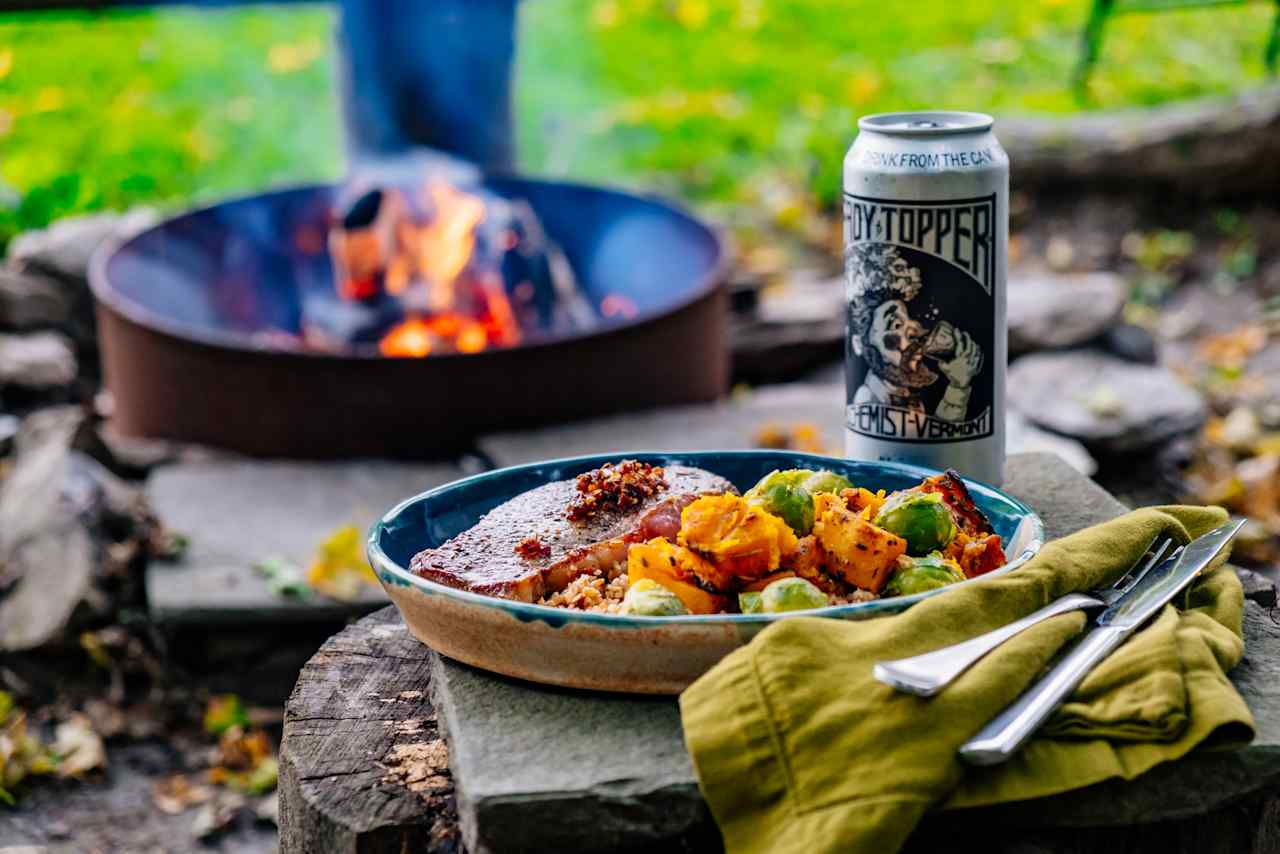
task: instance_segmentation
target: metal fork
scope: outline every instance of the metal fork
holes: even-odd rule
[[[901,691],[925,697],[935,695],[988,653],[1009,639],[1036,624],[1054,616],[1072,611],[1108,607],[1131,588],[1154,566],[1162,560],[1173,545],[1172,539],[1156,539],[1149,548],[1149,557],[1142,559],[1111,587],[1086,593],[1075,593],[1062,597],[1021,619],[966,641],[913,657],[876,663],[872,671],[877,680]]]

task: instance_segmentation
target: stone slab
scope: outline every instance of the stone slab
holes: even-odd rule
[[[472,850],[606,850],[619,839],[660,843],[697,838],[709,821],[683,744],[676,705],[672,699],[624,697],[545,688],[500,677],[433,655],[434,702],[448,741],[464,837]],[[1280,636],[1280,629],[1258,605],[1250,603],[1246,622],[1248,653],[1232,677],[1258,716],[1258,740],[1243,753],[1201,757],[1161,769],[1131,785],[1098,787],[1027,806],[1026,819],[1035,822],[1047,803],[1063,805],[1054,812],[1064,824],[1128,823],[1189,814],[1254,790],[1280,771]],[[1050,539],[1121,514],[1126,509],[1110,495],[1056,457],[1041,453],[1010,457],[1006,487],[1039,511],[1045,520]],[[1205,787],[1202,773],[1213,771],[1215,786]],[[556,815],[556,822],[537,821],[538,816]]]
[[[157,469],[146,488],[155,511],[165,525],[189,538],[190,544],[182,560],[174,563],[150,562],[146,580],[148,602],[155,621],[169,623],[340,618],[365,612],[388,601],[380,588],[371,586],[356,602],[340,602],[317,596],[295,599],[278,596],[252,567],[266,558],[279,557],[304,568],[312,562],[319,544],[338,528],[352,523],[364,529],[395,504],[409,496],[465,475],[456,464],[416,465],[374,460],[326,463],[244,460],[240,459],[182,463]]]
[[[726,400],[714,404],[645,411],[570,423],[538,430],[490,435],[479,439],[478,448],[500,467],[565,456],[634,451],[698,451],[751,448],[756,431],[769,426],[788,428],[803,424],[815,427],[824,452],[838,456],[843,454],[843,416],[845,389],[843,382],[777,385],[736,393]],[[1015,413],[1010,413],[1008,453],[1043,452],[1057,453],[1083,473],[1092,474],[1097,464],[1080,443],[1039,429]]]
[[[673,451],[699,451],[753,447],[753,436],[761,427],[809,424],[816,427],[824,450],[838,454],[843,445],[844,385],[817,385],[789,384],[736,393],[715,404],[649,410],[569,423],[543,429],[492,435],[480,438],[477,447],[500,467],[571,455],[650,450]]]

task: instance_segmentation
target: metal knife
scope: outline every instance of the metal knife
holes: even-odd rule
[[[1097,618],[1094,628],[1038,682],[959,749],[959,755],[966,762],[977,765],[994,765],[1008,760],[1075,689],[1089,672],[1147,620],[1169,602],[1221,553],[1245,522],[1228,523],[1205,534],[1188,544],[1181,553],[1149,571],[1137,585]]]

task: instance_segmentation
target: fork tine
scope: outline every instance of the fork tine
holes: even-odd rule
[[[1145,560],[1140,560],[1133,569],[1126,573],[1112,586],[1116,589],[1126,589],[1144,576],[1149,570],[1160,562],[1173,544],[1173,540],[1166,536],[1162,541],[1158,538],[1154,541],[1149,549],[1150,557]]]
[[[1140,582],[1148,571],[1165,560],[1174,558],[1183,551],[1183,546],[1178,546],[1170,551],[1170,548],[1174,545],[1172,540],[1168,538],[1161,546],[1157,553],[1135,572],[1121,590],[1121,594],[1127,592]]]

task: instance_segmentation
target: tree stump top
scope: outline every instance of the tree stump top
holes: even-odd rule
[[[286,708],[281,758],[280,803],[282,850],[293,852],[357,852],[373,854],[409,851],[447,854],[461,850],[449,757],[429,695],[431,674],[430,651],[409,634],[394,607],[384,608],[332,637],[303,668]]]

